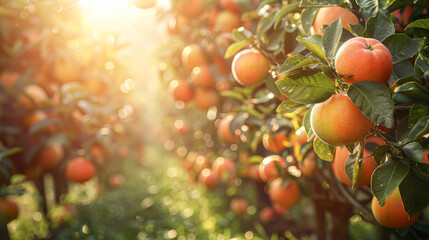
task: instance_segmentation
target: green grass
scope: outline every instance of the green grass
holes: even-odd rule
[[[34,200],[37,195],[27,183],[26,188],[33,192],[20,197],[20,203],[26,208],[25,212],[21,212],[19,219],[9,224],[13,239],[33,239],[37,238],[58,239],[218,239],[229,239],[233,238],[242,239],[250,238],[255,239],[265,239],[266,235],[256,221],[256,208],[252,205],[248,210],[248,214],[242,218],[237,218],[229,209],[229,199],[238,191],[239,187],[231,187],[226,191],[208,191],[198,184],[191,185],[188,181],[187,173],[179,166],[179,162],[159,145],[152,145],[147,148],[143,166],[136,165],[132,158],[125,161],[124,172],[127,180],[125,186],[112,190],[107,189],[100,197],[94,199],[94,181],[83,185],[73,185],[72,191],[64,198],[65,202],[77,203],[78,217],[73,219],[57,228],[53,229],[54,235],[47,235],[49,224],[46,218],[41,218]],[[249,191],[249,196],[255,194]],[[34,212],[38,213],[35,219]],[[50,212],[55,212],[55,208]]]

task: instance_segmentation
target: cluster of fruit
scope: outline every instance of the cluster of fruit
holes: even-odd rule
[[[79,5],[58,1],[50,4],[19,1],[3,1],[1,9],[7,14],[2,16],[1,26],[3,30],[0,39],[1,44],[0,77],[0,123],[1,127],[0,190],[1,211],[8,222],[15,215],[8,214],[3,203],[17,192],[7,185],[21,183],[11,180],[13,175],[20,174],[23,181],[33,181],[38,189],[45,213],[49,210],[46,204],[45,193],[46,176],[53,176],[55,189],[55,203],[65,204],[60,196],[68,193],[69,182],[82,183],[98,176],[100,184],[116,187],[125,181],[122,177],[118,177],[124,158],[135,157],[140,159],[143,146],[140,133],[142,123],[132,114],[137,112],[137,106],[125,100],[126,93],[134,88],[135,82],[127,76],[126,70],[121,67],[113,53],[119,49],[119,44],[112,35],[104,35],[102,43],[97,39],[90,38],[82,22],[78,21],[81,11]],[[127,88],[126,92],[120,90]]]
[[[388,5],[383,13],[353,0],[351,5],[327,6],[320,1],[263,2],[223,0],[209,4],[201,0],[181,0],[173,3],[166,15],[167,31],[173,41],[184,43],[160,58],[165,62],[160,65],[162,80],[170,84],[175,104],[170,117],[180,120],[182,130],[178,136],[166,132],[165,145],[181,158],[192,179],[202,181],[210,190],[217,187],[221,176],[226,174],[217,170],[218,161],[228,162],[227,176],[265,184],[269,202],[261,196],[257,207],[264,213],[279,209],[280,216],[297,204],[302,195],[311,199],[316,206],[326,206],[323,211],[335,214],[334,204],[347,204],[360,210],[370,219],[374,216],[379,223],[390,228],[403,228],[412,225],[429,202],[429,198],[411,193],[407,186],[415,179],[419,179],[419,188],[425,188],[427,166],[426,135],[429,129],[423,128],[429,114],[418,115],[428,108],[423,96],[427,96],[427,63],[423,63],[426,56],[422,49],[429,44],[424,40],[427,19],[416,20],[425,17],[425,1],[417,1],[413,7],[396,4]],[[413,199],[425,198],[423,204],[412,204]],[[302,191],[310,186],[320,194]],[[345,203],[343,197],[336,198],[334,191],[350,200]],[[191,3],[202,8],[192,8],[182,7]],[[243,181],[230,180],[226,182],[233,185]],[[347,222],[352,213],[343,213]],[[321,198],[326,204],[317,204]],[[365,190],[370,185],[371,192]]]

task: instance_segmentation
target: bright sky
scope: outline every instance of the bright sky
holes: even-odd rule
[[[79,4],[84,11],[87,25],[91,27],[96,31],[118,33],[120,43],[121,42],[129,43],[129,46],[124,50],[124,55],[128,56],[130,60],[129,65],[130,72],[135,75],[136,91],[143,91],[141,95],[144,96],[139,101],[147,102],[149,107],[155,105],[150,102],[160,85],[157,76],[158,63],[156,49],[163,38],[165,28],[160,28],[161,25],[156,21],[155,15],[156,13],[155,8],[147,9],[140,9],[131,4],[126,0],[80,0]]]

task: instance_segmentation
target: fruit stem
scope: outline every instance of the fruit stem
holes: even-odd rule
[[[369,44],[366,44],[365,50],[366,49],[372,51],[376,49],[374,48]]]

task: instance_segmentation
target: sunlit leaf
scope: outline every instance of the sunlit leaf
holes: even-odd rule
[[[333,162],[335,157],[336,147],[334,146],[329,145],[317,137],[316,137],[314,141],[313,142],[313,148],[318,157],[326,161]]]
[[[274,28],[275,29],[276,29],[278,25],[282,22],[282,20],[286,15],[287,14],[292,11],[298,8],[299,2],[295,2],[287,5],[282,6],[281,10],[278,13],[275,17]]]
[[[248,46],[254,40],[252,39],[248,39],[238,42],[236,42],[230,45],[227,49],[224,56],[226,59],[234,56],[235,55],[244,48]]]
[[[344,2],[341,0],[320,0],[316,1],[312,0],[301,0],[300,5],[300,7],[314,7],[331,6],[336,6],[341,4]]]
[[[309,37],[303,37],[299,36],[297,37],[297,41],[298,41],[303,45],[311,52],[313,53],[318,57],[325,62],[327,62],[323,49],[323,45],[322,36],[317,34],[316,34]]]
[[[309,65],[309,64],[313,64],[318,63],[318,60],[315,59],[310,56],[305,56],[298,54],[287,58],[283,64],[279,71],[279,74],[287,73],[292,71]]]
[[[281,102],[276,109],[276,112],[280,114],[288,113],[289,110],[294,109],[298,107],[303,106],[303,104],[293,102],[292,100],[285,100]]]
[[[310,119],[312,108],[310,108],[305,114],[303,120],[304,129],[305,129],[307,137],[307,141],[310,141],[315,135],[311,127]]]
[[[341,22],[341,18],[339,18],[334,21],[327,27],[325,29],[324,34],[322,37],[323,48],[325,52],[325,54],[329,59],[333,58],[337,49],[339,45],[340,39],[343,31]]]
[[[286,75],[284,79],[276,81],[276,83],[280,90],[286,96],[295,102],[304,104],[308,104],[317,103],[327,100],[331,95],[335,93],[335,86],[333,82],[326,76],[322,73],[316,70],[307,70],[303,71],[295,72]]]

